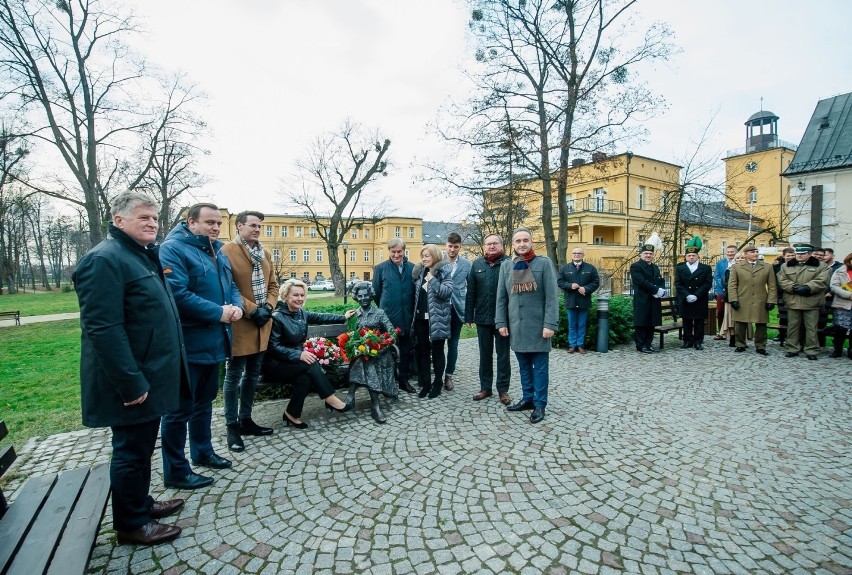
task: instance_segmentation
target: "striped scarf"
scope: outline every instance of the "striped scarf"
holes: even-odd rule
[[[523,256],[516,254],[512,260],[513,264],[512,281],[512,293],[531,292],[536,291],[537,287],[533,274],[528,264],[536,257],[533,249]]]
[[[262,263],[264,259],[264,251],[261,244],[258,240],[252,248],[241,236],[236,236],[248,252],[253,266],[251,283],[256,305],[263,306],[267,298],[267,284],[264,277],[262,267]]]

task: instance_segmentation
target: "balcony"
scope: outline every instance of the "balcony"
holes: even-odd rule
[[[566,201],[567,213],[593,212],[602,213],[624,215],[623,205],[625,203],[621,201],[607,200],[600,198],[587,197]]]
[[[776,138],[769,141],[759,144],[731,150],[728,150],[725,157],[728,158],[758,151],[763,151],[781,147],[796,151],[798,147],[797,144]]]

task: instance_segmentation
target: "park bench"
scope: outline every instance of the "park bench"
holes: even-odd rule
[[[20,310],[13,311],[0,311],[0,319],[14,319],[16,325],[21,325],[20,320]]]
[[[659,333],[660,337],[659,350],[664,349],[664,338],[667,333],[672,331],[677,330],[679,339],[683,338],[683,324],[679,321],[675,299],[672,297],[661,298],[662,316],[662,324],[654,327],[654,332]]]
[[[316,325],[308,325],[308,338],[319,337],[323,337],[334,340],[340,335],[348,331],[347,324]],[[348,365],[344,364],[338,368],[337,373],[328,373],[327,376],[331,384],[337,389],[348,386]],[[259,389],[276,386],[290,385],[285,374],[282,374],[282,378],[278,380],[272,380],[262,376],[257,388]]]
[[[86,573],[88,564],[110,492],[109,464],[102,464],[92,468],[80,468],[29,479],[19,491],[13,503],[9,506],[0,490],[0,572],[4,575],[37,575],[41,574],[74,575]],[[0,451],[0,476],[8,469],[17,457],[13,447],[8,446]],[[8,434],[5,422],[0,421],[0,440]]]

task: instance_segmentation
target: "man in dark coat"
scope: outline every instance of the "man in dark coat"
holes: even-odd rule
[[[637,351],[648,354],[657,352],[652,346],[654,327],[662,324],[662,314],[660,298],[665,295],[664,280],[657,265],[653,262],[655,245],[648,243],[641,247],[640,260],[630,266],[631,283],[633,288],[634,338]]]
[[[698,262],[700,246],[692,243],[686,247],[685,261],[677,265],[675,271],[675,285],[677,304],[683,325],[683,349],[693,347],[697,350],[703,350],[703,342],[705,330],[705,324],[708,314],[709,292],[713,284],[712,270],[709,265]]]
[[[572,263],[561,266],[557,283],[564,293],[564,302],[568,323],[568,335],[569,353],[578,352],[585,355],[584,343],[589,309],[591,305],[591,295],[598,289],[600,281],[598,271],[594,266],[584,261],[584,251],[581,247],[577,247],[572,250]]]
[[[412,276],[414,266],[405,255],[405,244],[401,238],[391,238],[388,242],[389,259],[374,267],[373,287],[378,307],[384,310],[393,324],[401,330],[396,341],[400,352],[399,371],[399,388],[409,393],[414,393],[414,389],[408,382],[411,368],[410,359],[412,348],[412,337],[411,328],[414,312],[414,283]]]
[[[479,354],[479,370],[480,390],[473,397],[473,401],[480,401],[493,395],[494,375],[493,360],[495,352],[497,365],[496,384],[499,400],[504,405],[508,405],[512,402],[508,393],[511,375],[509,338],[500,334],[495,327],[495,310],[500,268],[502,262],[509,259],[504,252],[503,239],[497,234],[490,234],[484,238],[485,255],[474,260],[468,278],[464,321],[470,326],[473,322],[476,326]]]
[[[161,416],[176,408],[185,372],[184,348],[177,309],[153,246],[158,230],[158,205],[145,195],[137,192],[124,192],[112,201],[112,221],[106,239],[91,250],[79,261],[73,280],[80,305],[81,345],[80,374],[83,424],[89,427],[111,427],[113,452],[110,465],[113,519],[119,542],[150,545],[172,540],[181,533],[181,528],[155,521],[178,510],[185,502],[180,499],[158,502],[150,496],[151,463]]]
[[[171,287],[180,315],[188,362],[190,395],[182,397],[178,408],[162,418],[161,445],[163,457],[164,485],[180,489],[194,489],[210,485],[214,478],[194,473],[185,454],[188,434],[191,459],[194,465],[217,469],[231,468],[232,462],[215,454],[211,435],[212,403],[218,391],[220,365],[232,356],[232,340],[231,323],[239,321],[243,314],[241,294],[234,280],[229,259],[221,250],[223,244],[217,240],[223,219],[217,206],[207,203],[190,206],[186,220],[174,228],[160,247],[160,256],[165,276]]]

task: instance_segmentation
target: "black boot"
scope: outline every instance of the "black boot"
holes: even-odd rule
[[[730,336],[729,341],[729,347],[734,347],[736,346],[735,341],[735,336]]]
[[[417,396],[424,399],[429,393],[432,387],[428,384],[425,385],[421,386],[420,391]]]
[[[841,358],[843,355],[843,346],[846,339],[846,333],[839,330],[833,335],[833,341],[834,349],[830,357],[833,358]]]
[[[433,381],[431,385],[431,389],[430,389],[427,397],[431,399],[436,398],[441,395],[442,385],[442,381]]]
[[[239,452],[244,451],[245,447],[241,436],[239,423],[226,424],[227,436],[227,443],[230,451]]]
[[[379,401],[379,396],[377,391],[369,390],[370,397],[371,403],[371,414],[373,418],[377,423],[382,424],[386,423],[386,419],[383,413],[382,413]]]
[[[355,393],[357,386],[356,384],[350,383],[347,396],[346,403],[348,405],[354,406],[355,397]]]

